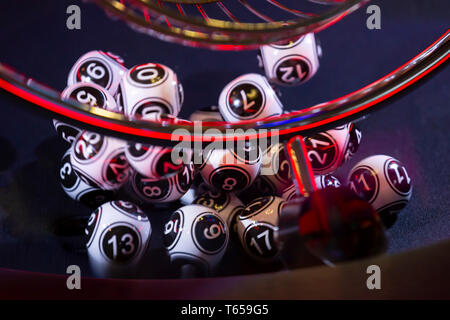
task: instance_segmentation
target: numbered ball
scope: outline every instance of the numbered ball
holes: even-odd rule
[[[349,136],[350,134],[348,145],[345,154],[345,161],[347,161],[356,153],[359,148],[361,142],[362,136],[362,131],[354,124],[350,124],[349,131]]]
[[[285,200],[279,197],[271,196],[267,197],[260,197],[248,204],[237,218],[237,228],[240,239],[245,251],[254,259],[264,262],[268,262],[273,260],[277,257],[278,253],[277,245],[275,239],[275,234],[278,230],[278,223],[279,215],[283,207]]]
[[[350,139],[349,129],[352,124],[348,124],[323,132],[317,133],[311,136],[305,137],[305,144],[307,151],[308,157],[311,163],[312,168],[315,175],[321,175],[331,173],[337,170],[345,161]]]
[[[90,264],[95,275],[101,277],[130,276],[133,269],[139,263],[147,248],[152,230],[150,222],[147,217],[135,204],[124,201],[112,201],[104,204],[90,215],[85,231],[86,246]]]
[[[314,33],[309,33],[299,38],[295,41],[291,41],[284,44],[272,44],[262,46],[260,50],[260,62],[269,81],[275,83],[282,85],[290,86],[302,84],[311,78],[317,71],[319,67],[319,58],[321,51],[316,42]]]
[[[219,110],[223,118],[227,121],[236,121],[254,119],[260,119],[272,116],[279,115],[283,112],[283,107],[276,93],[270,85],[265,77],[258,74],[245,74],[228,83],[222,91],[219,98]]]
[[[177,172],[181,170],[184,163],[191,163],[191,154],[190,150],[181,150],[145,144],[129,142],[126,149],[125,154],[131,166],[142,175],[149,178],[160,178]]]
[[[76,172],[71,163],[70,158],[70,150],[67,150],[62,159],[60,167],[60,177],[61,185],[66,194],[71,198],[82,203],[91,208],[96,208],[102,204],[112,199],[113,195],[113,192],[104,190],[93,181],[84,176],[80,173]]]
[[[141,65],[135,66],[122,78],[119,89],[119,104],[123,105],[124,112],[129,118],[136,119],[142,118],[147,119],[153,119],[156,115],[167,114],[176,115],[180,112],[183,101],[183,91],[182,86],[173,70],[166,66],[152,63],[148,63]]]
[[[87,131],[82,131],[76,139],[71,148],[70,160],[74,169],[82,175],[95,183],[105,190],[117,190],[127,181],[129,165],[124,153],[126,145],[124,141],[114,138],[106,137],[96,133]]]
[[[142,175],[135,171],[131,173],[127,190],[132,197],[141,203],[165,203],[179,200],[184,195],[185,195],[192,185],[194,175],[194,171],[192,163],[187,165],[183,165],[182,169],[175,174],[164,178],[149,178]]]
[[[397,214],[406,206],[411,197],[412,191],[412,182],[404,165],[399,161],[392,157],[384,155],[376,155],[364,159],[354,166],[348,177],[348,187],[358,195],[370,203],[379,214],[387,228],[391,226],[396,222]]]
[[[200,109],[191,114],[189,118],[190,121],[203,121],[208,122],[223,121],[223,119],[219,111],[218,107],[214,106],[210,106],[212,107],[208,107]]]
[[[235,221],[236,217],[244,208],[243,203],[234,195],[230,193],[215,191],[210,190],[202,194],[193,201],[193,204],[197,204],[205,206],[213,209],[218,212],[223,219],[226,223],[229,230],[231,231],[235,231]]]
[[[195,265],[206,273],[210,273],[218,264],[222,258],[227,248],[229,237],[229,232],[225,222],[218,212],[210,208],[200,205],[195,204],[182,207],[173,213],[170,217],[164,228],[164,243],[170,257],[172,263],[181,266],[187,264]]]
[[[104,89],[94,83],[77,83],[67,87],[61,94],[61,100],[68,100],[72,99],[80,103],[114,112],[120,112],[113,97]],[[82,130],[76,127],[61,121],[53,119],[53,123],[58,135],[64,140],[72,144],[76,137]]]
[[[71,125],[59,120],[53,119],[53,124],[58,136],[62,138],[62,139],[70,144],[72,144],[75,140],[75,138],[79,135],[82,130],[72,125]]]
[[[120,57],[109,52],[97,51],[92,51],[81,56],[71,69],[69,73],[67,84],[70,86],[80,82],[93,83],[105,88],[112,96],[116,95],[120,81],[126,72],[126,69],[123,65],[123,61]]]
[[[121,112],[115,101],[112,95],[108,93],[105,89],[98,85],[94,83],[77,83],[67,87],[61,94],[61,99],[64,100],[72,99],[80,103],[114,112]]]
[[[204,162],[199,169],[201,175],[206,183],[220,191],[228,192],[232,192],[244,190],[253,183],[259,172],[261,164],[261,150],[256,146],[249,143],[243,143],[240,147],[236,147],[227,149],[220,149],[206,150],[204,154],[205,158]]]
[[[270,145],[262,155],[261,177],[264,181],[260,187],[267,185],[270,189],[272,191],[271,195],[278,195],[287,187],[293,184],[291,171],[289,161],[286,156],[284,144],[280,143],[276,143],[278,144]]]
[[[332,175],[321,175],[319,176],[315,176],[315,180],[316,188],[318,189],[337,188],[341,186],[339,179]],[[289,201],[295,198],[299,198],[300,197],[297,193],[296,188],[297,187],[293,184],[288,187],[282,191],[281,197],[287,201]]]

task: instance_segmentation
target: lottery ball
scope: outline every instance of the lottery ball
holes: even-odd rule
[[[337,188],[341,186],[339,179],[332,175],[328,174],[329,175],[325,175],[315,176],[315,180],[316,188],[318,189]],[[294,184],[291,185],[283,190],[281,197],[287,201],[289,201],[295,198],[299,198],[299,195],[297,193],[296,188]]]
[[[217,191],[211,190],[202,194],[193,201],[193,204],[197,204],[205,206],[213,209],[218,212],[225,222],[228,227],[229,231],[234,231],[235,225],[235,219],[238,214],[243,210],[244,206],[242,202],[233,194]]]
[[[307,154],[311,164],[312,169],[315,175],[320,175],[332,173],[338,169],[345,161],[345,157],[349,143],[350,138],[349,129],[351,125],[347,124],[327,131],[314,134],[304,138]]]
[[[397,218],[397,214],[406,206],[411,197],[412,191],[412,182],[404,165],[399,161],[392,157],[384,155],[376,155],[364,159],[354,166],[348,176],[348,187],[361,197],[371,204],[381,217],[386,227],[392,226],[395,222]]]
[[[62,138],[62,139],[70,144],[72,144],[75,140],[75,138],[79,135],[82,130],[77,127],[64,122],[59,120],[53,119],[53,124],[58,136]]]
[[[175,174],[167,177],[159,178],[149,178],[133,170],[130,176],[127,190],[131,197],[140,203],[165,203],[178,200],[187,193],[193,183],[194,171],[192,163],[183,166],[182,169]]]
[[[109,111],[116,112],[120,111],[113,97],[104,89],[94,83],[76,83],[66,88],[61,94],[61,100],[67,100],[71,99],[83,104],[86,104],[93,107],[98,107]],[[74,126],[58,120],[54,119],[53,123],[58,135],[64,140],[72,144],[76,137],[82,130]]]
[[[133,119],[152,119],[156,115],[168,114],[176,116],[180,112],[183,101],[183,91],[182,86],[173,70],[166,66],[160,64],[148,63],[131,68],[122,79],[119,88],[119,103],[123,108],[125,115]]]
[[[269,146],[263,154],[262,158],[262,162],[260,174],[261,179],[265,181],[264,182],[271,190],[273,195],[280,194],[282,190],[289,186],[293,184],[291,171],[289,161],[285,153],[285,146],[281,143],[277,143],[277,144]],[[264,186],[260,186],[261,189]]]
[[[248,204],[237,218],[237,227],[239,238],[246,253],[251,257],[262,262],[268,262],[276,259],[278,252],[277,244],[275,239],[275,235],[278,230],[278,223],[279,215],[283,207],[285,200],[279,197],[271,196],[258,198]]]
[[[210,106],[212,107],[208,107],[200,109],[191,114],[189,118],[190,121],[203,121],[207,122],[224,121],[219,111],[218,107],[214,106]]]
[[[256,119],[260,119],[272,116],[279,115],[283,112],[283,107],[276,93],[265,77],[258,74],[245,74],[233,80],[225,86],[220,95],[218,105],[220,113],[225,120],[230,122],[243,120]]]
[[[70,160],[73,168],[82,175],[95,183],[105,190],[117,190],[127,181],[129,165],[125,155],[126,142],[115,138],[103,136],[97,133],[87,131],[83,131],[77,137],[71,148]]]
[[[261,152],[258,146],[246,143],[239,147],[224,149],[215,149],[209,150],[204,153],[205,158],[203,163],[199,169],[201,175],[206,183],[218,190],[225,192],[232,192],[244,190],[251,185],[259,173],[261,164]]]
[[[91,208],[95,208],[108,201],[113,198],[113,192],[104,190],[93,181],[79,173],[73,168],[70,159],[70,148],[64,155],[61,161],[60,169],[59,173],[61,185],[66,194],[71,198],[82,203]]]
[[[80,103],[114,112],[121,112],[115,101],[114,97],[110,94],[105,89],[98,85],[94,83],[77,83],[67,87],[61,94],[61,99],[64,100],[72,99]]]
[[[150,145],[141,143],[129,142],[125,151],[126,156],[128,161],[133,168],[143,176],[151,178],[160,178],[178,172],[182,168],[184,163],[189,163],[191,160],[191,153],[187,150],[175,150],[171,148]]]
[[[312,78],[319,68],[319,58],[321,52],[316,41],[314,33],[310,33],[300,37],[296,40],[281,44],[272,44],[261,46],[260,51],[260,62],[269,81],[280,85],[291,86],[302,84]]]
[[[351,123],[350,125],[349,123],[349,140],[348,145],[346,149],[345,156],[344,154],[345,161],[347,161],[356,153],[359,148],[361,142],[362,136],[362,132],[355,124]]]
[[[148,246],[152,231],[151,225],[147,216],[141,211],[139,207],[130,202],[117,200],[105,203],[90,215],[85,230],[85,238],[88,256],[91,267],[94,274],[99,277],[112,277],[129,275],[137,265],[143,256]]]
[[[108,91],[112,96],[116,95],[120,81],[126,72],[126,69],[123,64],[123,60],[118,56],[110,52],[96,51],[90,51],[79,58],[69,72],[67,83],[69,87],[80,82],[97,84]]]
[[[193,204],[182,207],[171,214],[171,215],[164,227],[164,244],[170,257],[171,262],[176,265],[181,266],[187,264],[191,264],[202,270],[206,274],[210,273],[218,264],[222,258],[226,250],[229,239],[229,232],[225,221],[218,212],[210,208],[201,205]]]

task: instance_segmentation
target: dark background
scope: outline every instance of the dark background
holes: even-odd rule
[[[69,68],[85,52],[96,49],[117,53],[123,57],[127,67],[147,62],[158,62],[168,65],[176,71],[185,89],[185,102],[181,116],[188,116],[194,109],[216,104],[222,87],[236,76],[250,72],[259,72],[255,51],[235,52],[221,52],[189,48],[163,42],[135,32],[121,22],[112,21],[95,5],[73,0],[48,0],[30,1],[1,1],[0,6],[0,61],[58,90],[64,89]],[[79,246],[79,238],[57,237],[53,231],[53,222],[60,217],[89,214],[89,210],[69,199],[58,185],[58,162],[67,146],[57,138],[50,120],[31,113],[23,107],[24,102],[2,91],[0,97],[2,119],[0,128],[0,267],[65,274],[66,265],[77,264],[89,271],[86,256],[66,249],[67,245]],[[413,196],[407,208],[402,211],[397,222],[388,232],[390,254],[419,247],[450,238],[449,210],[450,206],[449,169],[449,70],[441,70],[414,90],[362,122],[363,138],[360,151],[336,174],[344,180],[351,167],[365,157],[376,154],[388,154],[402,161],[408,169],[414,185]],[[302,108],[335,98],[360,88],[386,74],[413,57],[444,33],[449,27],[450,2],[445,0],[431,0],[391,1],[371,1],[381,7],[382,21],[381,30],[367,30],[366,25],[367,14],[364,7],[318,35],[324,52],[318,74],[302,87],[282,89],[282,101],[287,109]],[[164,213],[158,208],[149,213],[154,233],[145,264],[147,268],[146,277],[171,276],[167,271],[167,261],[161,249],[160,230]],[[257,265],[247,259],[238,259],[240,252],[226,258],[219,274],[235,274],[260,270]],[[82,30],[72,32],[66,28],[66,8],[71,4],[80,4],[82,12]]]

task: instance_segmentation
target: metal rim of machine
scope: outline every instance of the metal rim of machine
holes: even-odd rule
[[[327,5],[322,7],[331,8],[318,14],[301,11],[288,7],[275,0],[266,0],[275,7],[293,17],[285,20],[272,19],[267,13],[261,13],[259,9],[252,6],[245,0],[236,0],[242,7],[263,22],[252,22],[240,21],[228,9],[222,1],[198,0],[199,1],[167,0],[160,1],[146,0],[92,0],[109,14],[123,20],[136,30],[165,40],[186,45],[221,50],[232,50],[255,49],[264,44],[286,41],[310,32],[317,32],[328,27],[367,3],[370,0],[318,1],[309,1]],[[217,4],[229,20],[211,17],[202,6],[206,4]],[[194,6],[200,15],[188,14],[183,5]],[[177,10],[169,9],[168,4],[176,5]]]

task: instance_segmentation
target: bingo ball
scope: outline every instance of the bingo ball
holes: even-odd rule
[[[356,153],[359,148],[361,142],[362,136],[362,132],[356,125],[352,123],[349,128],[349,132],[350,138],[349,136],[349,141],[344,157],[345,157],[345,161],[347,161]]]
[[[281,44],[272,44],[261,46],[260,51],[260,64],[263,68],[266,75],[270,82],[275,83],[280,85],[291,86],[302,84],[311,78],[317,71],[319,67],[319,62],[320,50],[316,42],[314,33],[310,33],[300,37],[296,40]]]
[[[278,223],[279,215],[283,207],[285,200],[279,197],[271,196],[266,197],[261,197],[256,199],[247,205],[236,220],[238,233],[239,237],[244,249],[249,256],[261,262],[268,262],[274,260],[278,254],[277,244],[275,241],[275,235],[278,230]]]
[[[200,205],[194,204],[182,207],[173,213],[172,213],[164,228],[164,244],[170,257],[171,262],[176,265],[181,266],[187,264],[191,264],[196,266],[207,274],[216,267],[222,258],[226,250],[229,239],[229,232],[225,221],[218,212],[210,208]]]
[[[412,182],[404,165],[399,161],[392,157],[384,155],[376,155],[364,159],[355,165],[348,176],[348,187],[363,199],[370,203],[379,214],[387,228],[391,226],[396,222],[397,214],[406,206],[411,197],[412,191]]]
[[[212,149],[204,151],[204,162],[199,169],[201,175],[206,183],[220,191],[227,192],[231,192],[240,191],[245,189],[252,184],[256,177],[259,173],[261,165],[261,150],[256,146],[250,143],[246,142],[233,148],[223,149]]]
[[[193,204],[197,204],[205,206],[213,209],[218,212],[223,219],[226,223],[230,231],[234,231],[235,225],[235,219],[238,214],[243,210],[244,206],[242,202],[233,194],[217,191],[211,190],[202,194],[193,201]]]
[[[335,176],[328,174],[329,175],[325,175],[315,176],[315,180],[316,188],[318,189],[337,188],[341,186],[341,184],[339,180]],[[294,184],[290,185],[290,186],[283,190],[281,197],[287,201],[289,201],[295,198],[299,198],[299,195],[297,193],[296,188]]]
[[[143,256],[148,246],[152,231],[150,222],[146,215],[133,203],[118,200],[105,203],[90,215],[85,230],[85,240],[90,264],[95,275],[99,277],[107,277],[126,276],[130,274],[137,265]]]
[[[53,124],[57,133],[57,135],[70,144],[72,144],[75,140],[75,139],[79,134],[82,130],[77,127],[55,119],[53,119]]]
[[[194,174],[193,164],[183,165],[182,169],[175,174],[167,177],[159,178],[150,178],[142,175],[136,171],[133,170],[130,176],[128,188],[127,190],[131,197],[141,203],[165,203],[178,200],[186,194],[190,188],[193,182]]]
[[[61,185],[66,194],[71,198],[82,203],[91,208],[96,208],[111,199],[113,195],[113,191],[104,190],[93,181],[87,178],[80,173],[76,172],[72,166],[70,159],[70,148],[64,155],[61,161],[60,169],[59,173]]]
[[[70,160],[73,168],[83,176],[94,182],[105,190],[117,190],[127,181],[129,165],[124,153],[125,152],[126,142],[115,138],[107,137],[101,135],[97,133],[87,131],[83,131],[77,137],[71,148]]]
[[[77,83],[67,87],[61,94],[61,99],[65,100],[72,99],[77,101],[80,103],[88,105],[92,107],[96,107],[104,109],[113,112],[120,112],[120,111],[112,95],[109,94],[105,89],[98,85],[94,83]]]
[[[254,119],[260,119],[272,116],[279,115],[283,112],[283,107],[275,91],[270,85],[265,77],[258,74],[245,74],[235,79],[226,85],[220,94],[218,106],[221,114],[224,119],[231,122],[236,121]]]
[[[132,142],[128,142],[125,152],[128,161],[132,167],[142,175],[151,178],[158,178],[173,174],[182,169],[184,163],[189,163],[191,159],[191,153],[184,150],[175,150],[171,148],[156,146],[145,144]]]
[[[79,102],[79,103],[86,104],[92,107],[98,107],[109,111],[116,112],[120,111],[113,97],[104,89],[94,83],[76,83],[66,88],[61,94],[61,100],[67,100],[72,99]],[[64,140],[72,144],[76,137],[82,130],[65,122],[54,119],[53,123],[58,135]]]
[[[118,103],[123,108],[125,115],[133,119],[153,119],[157,115],[168,114],[176,116],[180,112],[183,101],[183,90],[174,71],[168,67],[160,64],[149,63],[140,65],[134,67],[125,74],[120,83],[118,95]]]
[[[92,51],[85,54],[81,57],[78,60],[70,70],[67,82],[68,87],[80,82],[96,84],[107,90],[112,96],[116,95],[121,78],[123,77],[127,70],[123,65],[123,61],[120,57],[109,52],[97,51]]]
[[[272,191],[272,194],[280,194],[282,190],[289,186],[293,184],[289,161],[285,153],[285,146],[281,143],[277,143],[277,144],[269,146],[263,154],[262,159],[262,163],[261,167],[260,176]]]
[[[349,129],[352,124],[347,124],[327,131],[318,133],[304,138],[307,154],[311,164],[312,169],[315,175],[321,175],[331,173],[335,171],[344,163],[350,138]]]

